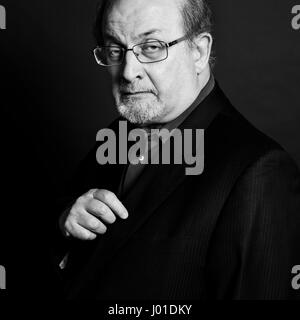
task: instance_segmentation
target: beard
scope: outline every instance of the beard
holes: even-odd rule
[[[145,124],[149,123],[158,122],[167,114],[167,108],[165,104],[161,101],[159,99],[156,92],[146,90],[148,92],[140,95],[129,95],[123,94],[119,92],[115,95],[115,100],[117,109],[120,115],[126,119],[130,122],[134,124]],[[134,91],[143,91],[141,90],[131,90]]]
[[[137,124],[143,124],[155,122],[162,118],[166,115],[165,109],[165,105],[156,99],[142,99],[130,97],[124,101],[124,99],[120,100],[120,103],[117,103],[117,109],[120,115],[122,116],[132,123]]]

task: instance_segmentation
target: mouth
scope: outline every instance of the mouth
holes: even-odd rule
[[[152,94],[152,92],[146,91],[138,91],[136,92],[122,92],[122,95],[126,96],[141,95],[148,94]]]

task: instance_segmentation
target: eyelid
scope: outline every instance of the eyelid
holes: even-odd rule
[[[163,41],[158,39],[154,39],[150,38],[152,39],[146,39],[142,42],[144,43],[156,41],[157,42],[165,42]]]
[[[114,44],[109,44],[111,45],[106,45],[106,47],[115,48],[122,50],[124,48],[122,46]]]
[[[124,48],[124,46],[120,44],[112,42],[113,43],[109,42],[105,42],[105,46],[112,47]]]
[[[125,46],[116,40],[107,40],[109,41],[104,41],[106,47],[107,46],[113,46],[126,49],[126,46]],[[149,38],[151,39],[146,39],[136,44],[137,45],[150,43],[155,42],[166,43],[162,40],[156,39]]]

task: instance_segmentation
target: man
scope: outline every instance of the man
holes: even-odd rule
[[[300,214],[300,181],[298,169],[279,145],[254,128],[232,106],[215,81],[210,68],[212,42],[210,12],[204,1],[188,0],[117,0],[103,2],[99,11],[95,30],[98,46],[94,51],[97,62],[106,67],[111,76],[113,95],[121,117],[110,126],[118,134],[118,121],[126,119],[130,128],[201,129],[205,129],[205,166],[202,175],[186,175],[184,165],[123,165],[99,165],[96,160],[96,147],[90,154],[75,177],[68,201],[63,204],[64,210],[59,222],[61,230],[68,239],[68,254],[62,262],[66,298],[129,299],[279,299],[295,298],[296,294],[291,287],[291,271],[293,266],[300,263],[299,238]]]

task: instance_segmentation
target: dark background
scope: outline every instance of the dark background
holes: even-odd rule
[[[51,226],[57,214],[48,209],[63,183],[68,179],[79,162],[93,145],[97,131],[107,126],[116,115],[110,93],[109,76],[93,61],[92,50],[95,44],[92,34],[92,26],[98,0],[44,0],[8,1],[0,0],[0,5],[5,6],[7,13],[7,30],[0,30],[0,77],[1,81],[0,94],[1,114],[2,178],[1,223],[0,264],[6,264],[8,276],[7,288],[15,286],[18,291],[49,294],[56,288],[48,248],[51,243]],[[214,73],[222,88],[239,111],[243,114],[257,127],[280,143],[300,165],[300,31],[291,29],[292,7],[298,3],[294,0],[272,0],[259,1],[222,0],[212,2],[215,18],[215,54],[217,58]]]

